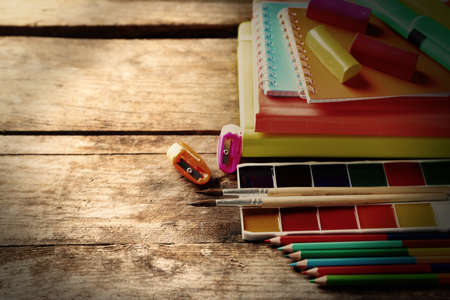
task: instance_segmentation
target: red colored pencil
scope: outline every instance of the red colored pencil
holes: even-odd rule
[[[354,241],[362,241],[385,240],[395,240],[438,239],[450,239],[450,233],[446,232],[416,232],[414,233],[384,233],[374,234],[370,233],[366,234],[334,234],[302,235],[296,235],[280,236],[265,240],[265,242],[273,245],[280,246],[287,245],[293,243],[323,242],[331,242]]]
[[[322,234],[318,235],[299,235],[285,236],[275,237],[264,241],[273,245],[287,245],[292,243],[315,242],[328,242],[351,241],[362,241],[383,240],[387,240],[386,234]]]
[[[420,264],[402,265],[373,265],[351,266],[339,266],[317,267],[306,270],[302,272],[302,274],[315,277],[320,277],[326,275],[341,275],[364,274],[387,274],[391,273],[395,274],[406,273],[425,273],[446,272],[450,272],[450,264],[432,264],[418,263]]]

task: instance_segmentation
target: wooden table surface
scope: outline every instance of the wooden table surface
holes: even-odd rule
[[[194,147],[209,163],[216,185],[236,186],[236,178],[219,172],[215,157],[217,136],[223,124],[239,124],[237,80],[236,41],[237,25],[251,18],[251,1],[225,1],[40,0],[30,1],[0,1],[0,299],[81,299],[224,298],[265,299],[269,298],[328,299],[410,299],[415,298],[448,299],[450,289],[397,288],[393,289],[319,289],[292,270],[279,252],[265,245],[242,242],[238,211],[232,208],[195,208],[185,204],[197,198],[196,187],[176,173],[164,154],[173,142],[183,141]]]

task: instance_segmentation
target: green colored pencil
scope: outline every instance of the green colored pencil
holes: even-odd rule
[[[450,285],[450,273],[418,273],[414,274],[375,274],[353,275],[327,275],[315,279],[311,279],[310,282],[325,286],[383,286],[387,285],[394,286],[407,285],[424,286],[433,286]]]
[[[443,247],[450,247],[450,239],[444,239],[442,240],[415,240],[411,241],[407,240],[386,240],[364,241],[357,241],[335,242],[320,242],[298,243],[292,243],[285,246],[279,247],[278,250],[286,252],[292,252],[304,250],[321,250],[344,249],[352,249],[375,248],[397,248],[401,247],[412,248]]]
[[[295,260],[299,260],[309,258],[328,258],[351,257],[355,257],[394,256],[450,256],[450,248],[372,248],[368,249],[350,249],[316,250],[303,250],[288,254],[288,257]]]

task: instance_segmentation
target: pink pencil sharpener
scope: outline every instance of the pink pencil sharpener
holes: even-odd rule
[[[242,151],[242,130],[238,126],[231,124],[223,126],[220,134],[218,142],[217,156],[218,164],[219,168],[226,173],[232,173],[236,171],[237,166],[240,162]]]

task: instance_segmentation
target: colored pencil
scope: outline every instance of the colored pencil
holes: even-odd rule
[[[391,273],[395,274],[410,273],[450,273],[450,263],[445,263],[443,264],[420,264],[398,265],[372,265],[350,266],[337,266],[321,267],[317,267],[303,271],[301,274],[316,277],[320,277],[326,275],[342,275],[365,274],[386,274]]]
[[[355,241],[385,240],[405,240],[428,239],[450,239],[450,233],[446,232],[413,232],[411,233],[374,233],[352,234],[320,234],[312,235],[314,234],[280,236],[267,239],[264,242],[277,246],[282,246],[294,243],[324,242],[332,242]]]
[[[295,267],[302,269],[307,269],[316,267],[329,266],[347,266],[370,265],[383,265],[406,264],[431,263],[450,263],[450,256],[415,257],[409,256],[402,256],[398,257],[368,257],[346,258],[320,258],[306,259],[296,262],[290,264],[290,266]]]
[[[190,203],[193,206],[203,206],[207,207],[214,206],[259,207],[264,208],[304,207],[319,206],[326,206],[366,204],[385,203],[411,202],[434,201],[447,201],[448,197],[447,193],[412,193],[408,194],[376,194],[354,195],[328,195],[306,196],[257,196],[228,199],[214,199],[202,200]]]
[[[278,248],[278,250],[286,252],[294,252],[304,250],[322,250],[345,249],[352,249],[375,248],[399,248],[403,247],[408,248],[422,248],[441,247],[445,247],[450,246],[450,239],[439,239],[433,240],[393,240],[371,241],[360,241],[338,242],[328,242],[306,243],[292,243],[288,245],[284,246]]]
[[[450,256],[450,248],[407,248],[401,247],[401,248],[357,249],[347,249],[325,250],[303,250],[292,253],[286,256],[292,259],[299,260],[309,258],[327,258],[350,257],[373,257],[386,256],[384,257],[392,256],[390,257],[397,256]]]
[[[325,286],[387,286],[385,285],[394,286],[406,285],[423,286],[433,286],[450,285],[450,273],[442,273],[438,274],[432,273],[426,273],[424,274],[418,273],[412,274],[375,274],[353,275],[327,275],[315,279],[311,279],[310,282]]]
[[[450,187],[424,186],[390,186],[388,187],[292,187],[270,188],[231,188],[227,189],[215,188],[198,191],[196,193],[212,196],[216,196],[220,197],[225,196],[239,196],[250,195],[255,196],[259,195],[274,196],[287,196],[310,195],[329,195],[374,194],[415,193],[450,193]]]

